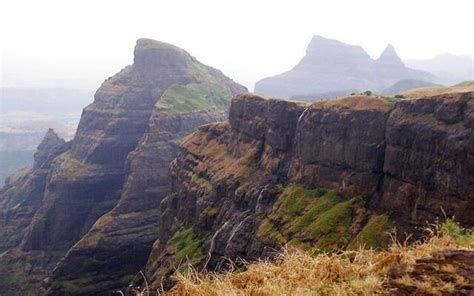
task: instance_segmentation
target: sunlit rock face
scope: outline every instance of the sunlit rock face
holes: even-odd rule
[[[403,63],[396,53],[393,46],[389,44],[377,60],[372,59],[360,46],[349,45],[339,41],[318,36],[314,36],[306,50],[306,54],[298,64],[292,69],[279,75],[262,79],[256,83],[255,92],[273,96],[288,97],[308,96],[333,92],[340,92],[357,90],[362,91],[368,90],[375,91],[380,91],[403,79],[416,79],[428,81],[435,80],[434,76],[426,72],[409,69]]]

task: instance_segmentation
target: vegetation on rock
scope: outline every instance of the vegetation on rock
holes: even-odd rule
[[[190,83],[192,84],[182,85],[175,84],[166,90],[158,102],[158,106],[166,108],[168,111],[176,113],[184,113],[202,111],[206,111],[212,113],[219,112],[223,112],[229,108],[231,94],[227,88],[218,84],[210,83]]]
[[[264,241],[274,241],[281,245],[288,243],[304,249],[316,252],[339,249],[351,245],[362,245],[368,247],[381,247],[386,245],[390,222],[387,216],[373,216],[356,236],[360,222],[364,219],[366,212],[364,201],[358,197],[346,200],[341,199],[335,192],[320,188],[309,190],[298,184],[292,184],[284,188],[278,199],[260,226],[257,233],[258,237]]]
[[[471,230],[464,229],[450,219],[439,227],[431,230],[431,236],[426,241],[408,245],[394,241],[389,248],[384,250],[362,249],[332,253],[322,253],[315,255],[293,248],[286,249],[273,261],[265,261],[248,264],[243,268],[235,269],[222,273],[202,274],[193,269],[185,274],[176,273],[177,285],[163,295],[171,295],[367,295],[371,294],[390,295],[396,293],[419,294],[448,294],[455,293],[468,294],[474,281],[474,236]],[[382,216],[377,216],[370,224],[381,224],[386,219]],[[462,243],[458,240],[462,236]]]

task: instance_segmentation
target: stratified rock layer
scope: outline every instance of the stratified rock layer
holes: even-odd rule
[[[383,193],[379,203],[382,210],[386,210],[406,219],[420,224],[426,221],[431,221],[436,217],[443,218],[444,213],[470,225],[474,225],[474,218],[472,214],[474,210],[474,193],[473,189],[474,179],[474,92],[441,95],[429,98],[402,101],[397,104],[397,108],[393,111],[387,123],[386,134],[386,147],[384,169]]]
[[[274,250],[288,243],[307,249],[336,249],[342,247],[356,248],[362,245],[381,247],[387,238],[386,233],[393,225],[407,231],[417,231],[417,227],[444,215],[455,216],[461,223],[472,225],[473,183],[473,135],[474,93],[458,93],[422,99],[392,102],[377,97],[355,96],[335,101],[321,102],[310,105],[281,101],[248,94],[240,95],[232,101],[229,122],[205,125],[184,140],[180,151],[171,166],[172,192],[161,202],[159,235],[146,266],[146,275],[155,287],[172,284],[169,275],[178,270],[183,271],[189,262],[198,268],[217,269],[226,268],[228,259],[243,258],[249,260],[270,256]]]
[[[75,138],[61,154],[51,158],[51,167],[44,172],[49,176],[38,192],[38,205],[31,214],[31,222],[22,226],[24,235],[18,248],[8,250],[8,266],[29,279],[35,286],[55,267],[56,273],[44,283],[50,294],[83,294],[98,293],[123,286],[125,278],[136,273],[144,264],[156,235],[156,226],[158,206],[162,197],[169,192],[168,166],[175,153],[180,138],[194,130],[199,125],[224,119],[232,96],[246,90],[217,70],[202,64],[182,49],[168,44],[148,39],[139,39],[135,48],[134,63],[105,81],[96,93],[94,102],[84,109]],[[36,156],[34,168],[42,167],[41,162],[49,157],[42,145]],[[97,270],[115,270],[116,272],[97,274]],[[15,258],[21,259],[24,263],[15,263]],[[90,287],[84,290],[86,280]],[[132,253],[136,260],[129,260]],[[75,280],[80,282],[77,288]]]
[[[200,63],[180,49],[150,41],[141,47],[139,41],[135,53],[135,65],[148,69],[154,79],[160,78],[152,83],[155,88],[165,82],[166,90],[159,96],[148,119],[146,130],[136,148],[128,156],[125,166],[126,179],[119,202],[110,212],[100,218],[80,241],[71,248],[55,269],[48,283],[48,294],[61,294],[74,286],[76,294],[88,294],[100,293],[127,286],[129,282],[145,264],[153,243],[157,237],[158,208],[162,198],[168,194],[170,189],[169,164],[175,156],[180,139],[193,131],[200,125],[225,119],[232,95],[245,91],[245,88],[235,83],[218,71]],[[167,52],[169,47],[177,53],[162,55],[163,46]],[[149,53],[149,46],[153,52]],[[172,55],[177,54],[178,58]]]

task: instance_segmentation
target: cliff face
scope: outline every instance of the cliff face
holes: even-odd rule
[[[170,161],[175,157],[178,144],[181,138],[195,130],[200,125],[225,119],[231,96],[246,89],[235,83],[218,71],[205,65],[201,64],[182,50],[172,47],[172,53],[168,53],[170,46],[161,44],[147,44],[140,46],[140,40],[136,48],[134,66],[143,67],[152,77],[150,86],[144,92],[156,92],[156,102],[151,108],[151,115],[147,117],[147,128],[135,149],[129,154],[125,164],[125,171],[126,178],[119,202],[110,212],[100,218],[86,234],[69,251],[56,267],[47,285],[49,294],[62,294],[72,290],[77,294],[100,293],[112,289],[126,286],[130,280],[145,264],[153,243],[157,237],[158,207],[162,197],[169,193],[170,185],[168,170]],[[113,154],[115,144],[108,143],[104,146],[106,154]],[[96,158],[103,162],[104,156],[100,155]],[[136,80],[142,82],[144,78],[140,75]],[[128,113],[131,107],[127,105],[124,109]],[[162,90],[156,90],[159,85],[164,85]],[[120,130],[117,134],[124,135]],[[145,93],[140,93],[140,99]],[[119,141],[120,146],[124,141]]]
[[[134,63],[105,81],[96,93],[94,103],[84,109],[75,138],[66,150],[52,161],[51,166],[47,171],[48,179],[39,194],[41,198],[32,220],[24,230],[25,234],[18,248],[9,251],[9,258],[19,258],[27,263],[19,265],[12,260],[8,264],[37,283],[59,263],[53,276],[45,282],[50,294],[102,292],[104,288],[119,287],[125,277],[134,274],[142,267],[156,237],[156,224],[157,210],[161,197],[169,192],[168,166],[175,153],[180,138],[194,130],[199,125],[224,119],[232,95],[246,90],[216,70],[202,64],[183,50],[168,44],[146,39],[139,39],[135,48]],[[84,285],[85,278],[98,284],[86,292],[77,290],[74,283],[77,278]],[[90,272],[110,268],[116,268],[117,272],[108,274],[105,278],[101,275],[91,276]],[[38,153],[38,160],[45,158],[44,153]],[[131,253],[137,260],[130,263]],[[90,260],[91,253],[95,256],[94,260]]]
[[[383,193],[379,203],[382,210],[387,210],[409,221],[420,223],[433,220],[436,216],[443,217],[442,211],[462,222],[473,225],[474,219],[472,215],[474,194],[472,188],[474,181],[474,136],[473,132],[474,122],[474,92],[442,95],[424,99],[401,101],[391,115],[387,123],[386,136],[386,146],[384,172]]]
[[[364,244],[374,247],[382,246],[387,238],[384,234],[394,225],[414,232],[415,226],[443,215],[440,206],[448,216],[454,216],[463,223],[472,225],[471,206],[473,200],[472,161],[472,136],[473,92],[393,103],[380,98],[355,96],[340,100],[307,105],[264,98],[248,94],[234,98],[230,111],[229,121],[201,126],[198,131],[185,138],[176,158],[171,165],[172,191],[161,203],[159,238],[155,243],[146,267],[146,274],[156,288],[162,283],[170,284],[168,275],[177,270],[184,270],[189,262],[199,268],[216,269],[227,268],[226,260],[239,258],[252,259],[265,257],[286,243],[308,249],[332,249],[340,247],[354,248]]]
[[[331,92],[342,92],[355,89],[361,91],[367,90],[380,91],[403,79],[418,79],[428,81],[435,80],[434,76],[426,72],[414,70],[406,67],[390,44],[377,60],[373,60],[360,46],[349,45],[336,40],[328,39],[318,36],[314,36],[307,48],[306,54],[298,64],[292,69],[279,75],[262,79],[256,83],[255,92],[273,96],[288,97],[302,95],[321,94]]]
[[[37,281],[42,278],[36,276],[43,273],[37,268],[26,264],[31,263],[30,258],[23,257],[19,247],[26,234],[36,212],[43,202],[45,189],[50,179],[50,173],[54,159],[71,148],[71,143],[59,138],[52,130],[49,129],[41,143],[40,143],[34,156],[34,166],[31,168],[26,168],[9,177],[4,188],[0,189],[0,291],[6,295],[15,295],[19,291],[30,292],[34,291],[34,287],[30,286],[30,281]],[[23,274],[27,270],[29,274],[29,279]],[[45,257],[44,264],[48,264]],[[43,268],[40,263],[39,269]]]
[[[34,164],[32,168],[26,168],[21,170],[8,178],[5,187],[0,190],[0,253],[18,245],[21,241],[25,232],[25,228],[29,225],[34,214],[42,202],[44,191],[52,161],[70,147],[70,144],[59,138],[53,130],[49,129],[38,147],[34,157]]]

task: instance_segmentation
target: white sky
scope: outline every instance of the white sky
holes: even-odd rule
[[[252,89],[257,80],[289,69],[299,61],[313,34],[340,40],[347,43],[361,45],[373,57],[377,57],[389,42],[393,44],[401,58],[430,58],[438,54],[447,52],[461,54],[474,52],[474,5],[472,0],[455,0],[445,1],[411,0],[383,1],[379,0],[317,1],[267,1],[181,0],[155,1],[84,0],[78,1],[56,0],[0,0],[0,36],[2,84],[13,86],[69,86],[97,88],[103,80],[132,62],[133,48],[137,38],[146,37],[171,43],[183,48],[201,61],[221,70],[228,76]]]

